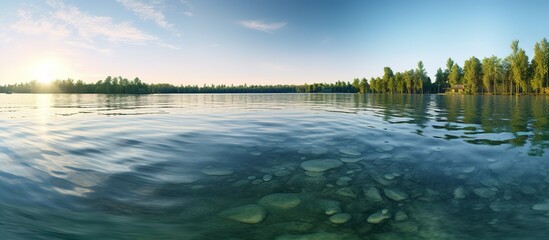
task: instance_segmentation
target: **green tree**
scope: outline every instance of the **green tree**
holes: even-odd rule
[[[492,91],[494,94],[496,91],[497,79],[499,76],[499,74],[501,66],[501,59],[500,59],[495,56],[493,56],[489,58],[484,58],[482,61],[482,72],[483,74],[482,79],[483,85],[485,90],[489,93]]]
[[[549,44],[546,38],[543,38],[541,41],[536,43],[534,49],[533,67],[534,73],[532,84],[532,88],[539,93],[543,90],[544,82],[548,82],[549,60]]]
[[[473,56],[469,59],[465,61],[464,68],[464,82],[465,82],[467,86],[466,87],[467,92],[475,94],[477,93],[480,85],[481,79],[482,68],[481,67],[481,63],[479,59]]]
[[[512,53],[510,56],[510,62],[511,66],[512,74],[516,88],[515,94],[519,94],[519,91],[528,92],[528,69],[529,65],[528,58],[523,48],[519,48],[519,40],[514,40],[511,45]]]
[[[446,88],[446,79],[447,79],[445,74],[441,68],[438,68],[436,73],[435,76],[435,83],[437,87],[437,93],[440,93],[442,88],[443,89]]]
[[[448,76],[450,86],[452,87],[456,87],[457,85],[461,84],[462,72],[462,70],[460,66],[456,63],[454,63],[449,74],[449,78]]]
[[[422,61],[419,61],[417,65],[416,74],[416,80],[414,86],[416,87],[414,87],[416,91],[423,93],[423,87],[428,85],[427,82],[427,73],[425,69]]]
[[[391,94],[394,90],[395,88],[394,84],[395,85],[393,80],[394,74],[391,68],[389,67],[384,67],[384,74],[382,78],[382,81],[386,87],[387,92],[391,92]]]

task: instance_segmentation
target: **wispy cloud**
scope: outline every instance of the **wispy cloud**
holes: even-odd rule
[[[23,10],[19,10],[17,14],[19,16],[19,20],[10,26],[11,29],[17,32],[26,34],[31,35],[47,35],[54,38],[62,38],[67,37],[71,32],[63,25],[58,24],[51,20],[46,18],[34,19],[30,11]]]
[[[162,11],[163,6],[162,2],[158,2],[146,3],[141,1],[135,0],[116,0],[126,8],[131,11],[135,13],[138,17],[144,20],[151,20],[155,22],[159,26],[165,29],[172,30],[173,24],[169,23],[166,19],[166,17]]]
[[[241,25],[247,28],[259,31],[267,32],[270,33],[276,30],[283,28],[288,23],[284,22],[267,23],[260,20],[247,20],[239,22]]]
[[[194,8],[190,1],[186,0],[180,0],[181,3],[185,6],[187,10],[184,13],[184,15],[189,16],[189,17],[194,16]]]
[[[49,1],[49,3],[55,10],[52,17],[67,25],[72,26],[81,37],[91,42],[93,38],[97,37],[102,38],[106,38],[111,41],[116,42],[121,42],[137,44],[142,44],[143,42],[159,40],[158,38],[152,35],[146,33],[133,26],[127,22],[116,23],[111,17],[103,16],[96,16],[82,12],[77,7],[65,5],[63,2],[57,1]]]
[[[151,44],[167,48],[178,49],[177,46],[166,43],[157,37],[147,33],[135,27],[130,22],[119,22],[108,16],[98,16],[83,12],[78,8],[74,6],[65,4],[62,0],[48,0],[48,5],[51,9],[47,10],[33,11],[26,9],[18,11],[18,20],[9,26],[9,30],[19,33],[34,36],[47,36],[61,41],[70,46],[93,50],[103,53],[110,53],[112,49],[104,47],[100,43],[106,41],[116,43],[139,45]]]

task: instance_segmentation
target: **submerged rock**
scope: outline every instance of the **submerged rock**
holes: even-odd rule
[[[365,159],[361,157],[357,158],[350,158],[344,157],[339,159],[342,160],[340,161],[347,163],[356,163],[363,160]]]
[[[301,167],[303,169],[310,172],[322,172],[335,168],[339,167],[343,164],[341,161],[333,159],[324,159],[320,160],[310,160],[302,162]]]
[[[462,199],[466,198],[465,189],[461,186],[459,187],[458,187],[453,191],[454,199]]]
[[[366,197],[366,199],[372,201],[376,202],[380,202],[384,200],[383,199],[381,195],[379,190],[378,189],[374,187],[370,187],[370,188],[364,191],[364,193]]]
[[[273,176],[269,174],[265,175],[264,175],[262,179],[264,179],[262,180],[266,182],[272,180]]]
[[[340,202],[333,200],[332,200],[323,199],[318,202],[318,205],[321,209],[326,215],[332,215],[341,212]]]
[[[351,219],[351,215],[348,213],[338,213],[333,215],[328,219],[333,223],[337,224],[341,224],[345,223]]]
[[[406,193],[398,189],[384,189],[384,194],[390,199],[396,201],[402,201],[409,198],[409,195]]]
[[[538,211],[549,211],[549,201],[547,201],[545,202],[536,204],[532,206],[532,209]]]
[[[347,148],[341,148],[340,147],[339,152],[346,155],[355,156],[360,156],[361,154],[360,152],[353,149]]]
[[[205,168],[201,170],[201,172],[207,175],[215,176],[219,176],[232,175],[234,172],[234,170],[229,168],[217,167],[213,167],[209,168]]]
[[[392,217],[391,216],[391,215],[387,213],[385,214],[381,212],[377,212],[372,214],[367,218],[367,222],[370,223],[374,224],[378,224]]]
[[[259,204],[263,205],[263,206],[276,208],[281,209],[287,209],[295,207],[301,203],[301,200],[298,194],[292,193],[275,193],[273,194],[267,195],[263,197],[259,200]]]
[[[249,204],[225,210],[220,213],[219,212],[219,216],[229,219],[237,221],[242,223],[255,224],[260,222],[264,220],[266,216],[266,210],[261,206],[257,204]]]
[[[258,156],[262,154],[261,152],[257,151],[251,151],[250,154],[256,156]]]
[[[356,198],[357,196],[357,195],[351,187],[344,187],[342,188],[337,190],[336,193],[337,194],[341,196],[353,198]]]
[[[395,176],[391,173],[387,174],[384,175],[384,176],[387,180],[391,180],[395,179]]]

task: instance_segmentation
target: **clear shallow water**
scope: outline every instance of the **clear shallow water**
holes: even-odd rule
[[[15,95],[0,95],[0,236],[4,239],[367,239],[545,239],[549,237],[549,129],[549,97],[468,96],[437,96],[318,94],[166,95],[121,96],[113,95]],[[338,212],[350,214],[350,219],[341,225],[331,222],[330,215]],[[331,159],[332,168],[320,173],[315,160]],[[275,193],[290,193],[277,201]],[[260,223],[240,223],[237,219]],[[236,208],[251,205],[253,209]]]

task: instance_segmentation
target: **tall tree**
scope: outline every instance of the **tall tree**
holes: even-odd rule
[[[462,70],[460,66],[456,63],[454,63],[449,74],[449,78],[448,76],[450,86],[452,87],[456,87],[457,85],[461,84],[462,72]]]
[[[384,84],[386,87],[387,92],[393,92],[395,88],[395,85],[393,80],[394,74],[391,68],[389,67],[384,67],[384,74],[382,78],[382,80]]]
[[[442,70],[441,68],[438,68],[436,73],[435,76],[435,83],[437,87],[437,93],[440,93],[441,87],[443,90],[446,86],[446,78],[445,74]]]
[[[481,79],[481,64],[479,59],[473,56],[469,59],[465,61],[464,68],[464,82],[468,85],[466,86],[467,92],[475,94],[477,93],[480,85]]]
[[[423,93],[423,87],[428,85],[427,83],[426,85],[427,77],[427,73],[425,69],[422,61],[419,61],[417,65],[416,74],[415,89],[417,91]]]
[[[483,72],[482,80],[484,88],[488,93],[492,92],[493,93],[497,92],[496,91],[497,80],[499,72],[499,68],[501,67],[501,59],[500,59],[495,56],[493,56],[489,58],[484,58],[482,61],[482,74]]]
[[[528,91],[528,68],[529,66],[528,57],[525,52],[525,50],[519,47],[519,40],[514,40],[511,45],[512,53],[510,56],[510,61],[513,78],[515,83],[516,89],[515,93],[518,94],[521,89],[524,93]]]
[[[534,49],[533,67],[534,73],[532,84],[532,88],[540,93],[543,90],[544,82],[548,81],[549,72],[549,44],[546,38],[543,38],[541,41],[536,43]]]

